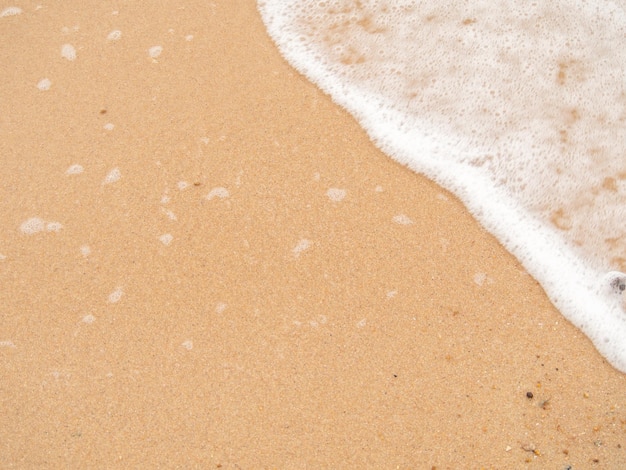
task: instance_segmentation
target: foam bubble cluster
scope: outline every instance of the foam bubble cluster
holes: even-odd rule
[[[375,143],[391,157],[434,180],[459,196],[476,218],[510,250],[542,285],[552,301],[571,322],[581,329],[612,364],[626,373],[626,315],[623,301],[616,301],[611,282],[626,271],[626,160],[623,155],[626,144],[626,2],[586,2],[582,0],[556,0],[549,2],[438,2],[432,1],[259,0],[258,5],[268,31],[287,60],[356,117]]]
[[[37,233],[46,231],[49,232],[59,232],[64,226],[59,222],[53,221],[47,222],[42,219],[38,217],[31,217],[23,222],[20,226],[20,230],[23,234],[28,235],[32,235]]]
[[[12,7],[7,7],[3,9],[0,13],[0,17],[5,17],[14,16],[18,15],[22,13],[22,9],[18,7],[14,6],[10,6]]]

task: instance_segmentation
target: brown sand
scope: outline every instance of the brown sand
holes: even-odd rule
[[[549,302],[541,288],[453,196],[389,159],[374,147],[353,119],[283,61],[264,29],[253,0],[171,1],[155,9],[107,2],[73,0],[36,8],[36,3],[21,4],[22,15],[0,18],[2,78],[0,82],[0,255],[0,360],[0,468],[451,468],[626,468],[626,376],[613,369]],[[19,226],[31,216],[63,224],[59,231],[23,235]],[[60,58],[65,42],[77,47],[76,61]],[[326,192],[333,187],[347,191],[343,200],[334,202]],[[117,167],[121,180],[103,185],[103,178]],[[45,76],[53,82],[49,91],[40,91],[35,85]],[[82,164],[85,173],[66,176],[71,164]],[[161,44],[163,53],[152,61],[147,49]],[[114,28],[123,31],[119,41],[105,40]],[[118,287],[124,293],[117,303],[108,298]],[[401,214],[413,222],[405,225],[393,220]],[[168,246],[158,239],[166,233],[174,237]]]

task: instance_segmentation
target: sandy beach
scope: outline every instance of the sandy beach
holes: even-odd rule
[[[461,468],[626,469],[626,376],[610,367],[585,336],[563,318],[534,279],[471,216],[454,196],[379,152],[353,118],[288,65],[268,37],[253,0],[173,1],[147,7],[133,4],[73,0],[59,4],[15,3],[22,13],[0,16],[2,78],[0,90],[0,459],[1,468],[322,468],[457,469]]]

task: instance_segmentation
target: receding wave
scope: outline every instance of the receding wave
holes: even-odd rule
[[[617,368],[626,372],[626,233],[626,15],[624,2],[555,1],[551,2],[473,2],[317,0],[261,0],[257,3],[269,33],[290,63],[355,116],[373,140],[385,153],[416,171],[425,174],[459,196],[476,218],[512,252],[541,284],[556,307],[594,342],[599,351]]]

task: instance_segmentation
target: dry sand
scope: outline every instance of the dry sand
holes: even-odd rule
[[[455,197],[391,160],[375,148],[353,119],[285,63],[268,37],[252,0],[173,1],[154,6],[76,0],[54,4],[20,3],[22,14],[0,18],[2,78],[0,82],[0,359],[0,468],[458,468],[626,469],[626,376],[612,369],[580,332],[563,318],[520,264],[477,224]],[[21,224],[37,216],[44,224],[39,233],[23,234]],[[60,56],[64,43],[76,48],[75,61]],[[104,184],[107,175],[117,167],[121,179]],[[83,165],[82,174],[66,175],[73,164]],[[52,83],[46,92],[36,87],[44,77]],[[159,57],[149,57],[152,46],[162,46]],[[114,29],[122,32],[118,40],[106,38]]]

